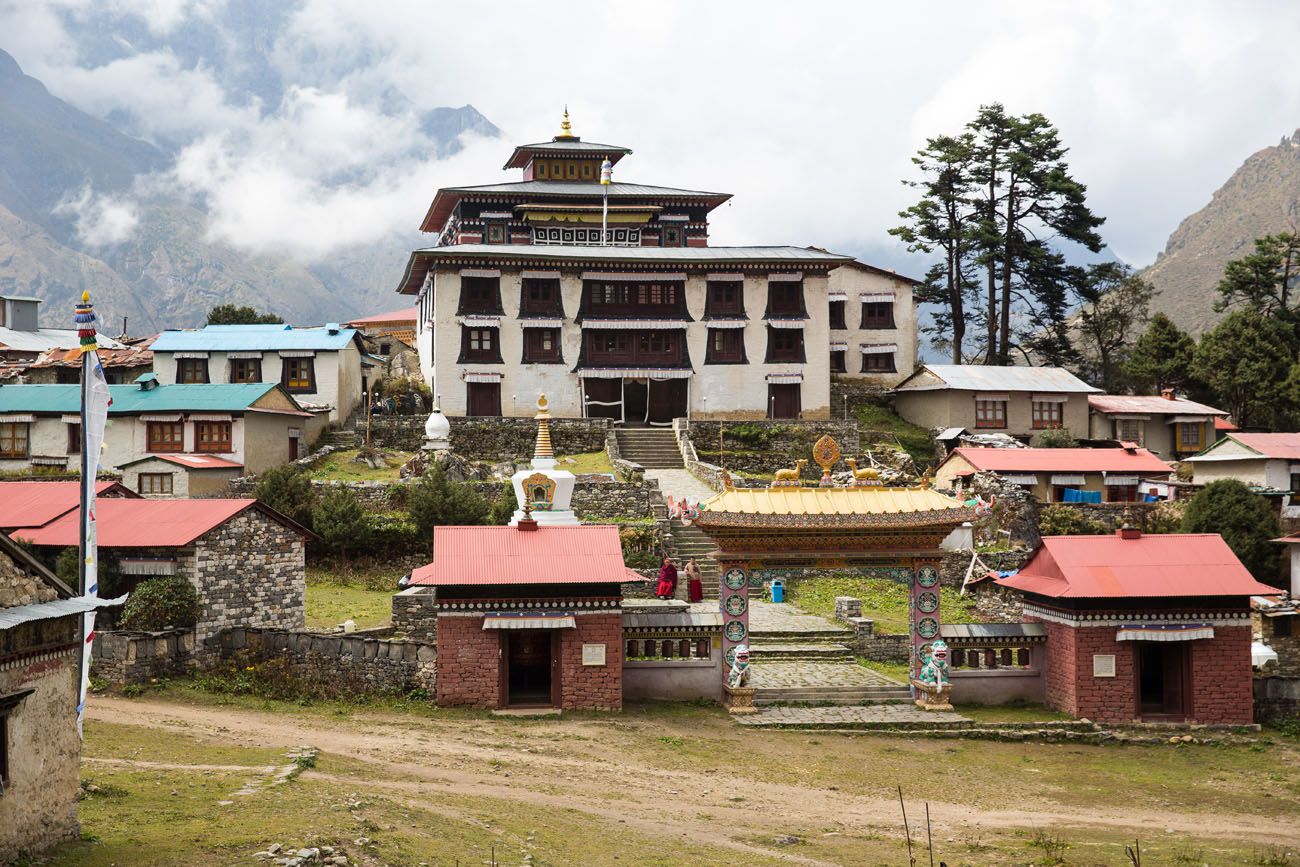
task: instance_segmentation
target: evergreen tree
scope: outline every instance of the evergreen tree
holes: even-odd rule
[[[1195,352],[1193,364],[1194,372],[1215,394],[1221,407],[1228,411],[1239,426],[1274,422],[1287,407],[1281,406],[1283,395],[1282,386],[1288,375],[1294,356],[1291,344],[1292,330],[1289,326],[1264,316],[1253,310],[1241,310],[1231,314],[1203,337]]]
[[[449,480],[441,468],[435,466],[410,489],[407,499],[407,508],[416,527],[431,543],[433,526],[462,525],[481,525],[487,523],[491,512],[489,504],[474,487],[466,483]]]
[[[1124,372],[1141,393],[1158,394],[1162,389],[1179,387],[1187,383],[1191,375],[1193,359],[1196,345],[1191,336],[1180,330],[1164,313],[1156,313],[1141,336],[1134,342],[1123,365]]]
[[[1120,263],[1104,263],[1091,266],[1087,271],[1082,295],[1086,305],[1078,316],[1077,326],[1080,339],[1081,377],[1108,392],[1119,393],[1127,391],[1126,363],[1133,348],[1132,335],[1138,323],[1146,319],[1154,287]]]
[[[312,510],[315,503],[315,494],[309,477],[297,467],[282,465],[265,471],[258,479],[255,489],[255,497],[265,505],[309,528],[312,526]]]
[[[1253,492],[1243,483],[1234,479],[1224,479],[1207,484],[1189,503],[1182,522],[1182,532],[1187,533],[1218,533],[1251,573],[1259,580],[1276,585],[1278,581],[1280,558],[1279,546],[1272,542],[1280,533],[1276,512],[1263,497]]]
[[[278,324],[283,323],[283,319],[272,313],[260,313],[254,308],[250,306],[238,306],[231,304],[223,304],[210,309],[207,319],[207,325],[244,324]]]
[[[1254,251],[1240,259],[1228,262],[1217,288],[1221,296],[1214,309],[1221,311],[1237,303],[1253,308],[1268,316],[1285,316],[1293,311],[1290,305],[1294,279],[1300,271],[1300,233],[1291,232],[1265,236],[1254,241]]]
[[[364,546],[369,534],[369,527],[364,510],[354,493],[346,488],[334,488],[321,498],[312,509],[312,525],[326,547],[341,554],[346,562],[348,550]]]
[[[942,252],[943,261],[929,268],[923,285],[915,292],[916,303],[934,305],[933,325],[925,327],[936,347],[949,349],[953,364],[962,364],[967,318],[967,301],[977,287],[970,273],[971,256],[974,240],[971,231],[975,219],[971,199],[972,189],[968,170],[973,138],[969,133],[958,137],[942,136],[930,139],[912,160],[922,173],[922,181],[904,181],[905,185],[921,190],[921,197],[916,204],[898,213],[905,223],[888,231],[904,241],[912,252]]]

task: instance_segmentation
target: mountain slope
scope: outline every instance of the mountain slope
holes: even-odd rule
[[[1163,311],[1181,327],[1199,333],[1212,327],[1223,315],[1214,312],[1213,304],[1218,298],[1216,288],[1227,262],[1249,253],[1256,237],[1300,227],[1300,130],[1282,139],[1278,145],[1262,149],[1249,157],[1215,193],[1207,206],[1183,220],[1168,240],[1165,250],[1143,274],[1158,290],[1152,309]]]

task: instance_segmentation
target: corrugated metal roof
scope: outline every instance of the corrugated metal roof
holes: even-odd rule
[[[80,501],[80,481],[9,481],[0,483],[0,529],[7,530],[16,527],[31,527],[44,525],[58,517],[78,509]],[[136,499],[139,495],[117,482],[101,481],[96,483],[96,497],[111,495]]]
[[[1168,399],[1161,396],[1143,395],[1113,395],[1104,394],[1089,396],[1089,408],[1102,413],[1218,415],[1227,415],[1225,411],[1183,398]]]
[[[31,331],[0,327],[0,346],[18,351],[33,352],[42,352],[54,349],[72,349],[81,346],[76,330],[40,328]],[[111,338],[101,334],[96,339],[99,347],[111,349],[124,349],[125,345]]]
[[[99,545],[110,548],[173,547],[185,546],[244,511],[259,505],[255,499],[213,499],[106,499],[98,501],[97,516],[97,530]],[[68,546],[78,544],[78,516],[75,510],[43,526],[31,526],[13,530],[14,538],[45,546]],[[269,514],[275,515],[274,511],[261,507]]]
[[[1220,443],[1232,440],[1257,453],[1256,455],[1229,455],[1219,456],[1213,454],[1219,444],[1212,445],[1199,455],[1187,459],[1192,461],[1205,460],[1257,460],[1261,457],[1280,460],[1300,460],[1300,433],[1253,433],[1231,432]]]
[[[417,318],[417,308],[413,307],[403,308],[404,309],[349,320],[346,324],[350,326],[395,322],[406,323],[414,323]]]
[[[121,415],[145,412],[176,411],[194,411],[233,412],[245,410],[271,390],[279,388],[278,383],[215,383],[211,384],[165,384],[146,389],[134,384],[109,386],[112,399],[109,415]],[[0,386],[0,414],[21,412],[71,414],[80,412],[80,386],[76,384],[28,384]]]
[[[498,526],[443,526],[434,528],[434,560],[412,571],[409,586],[567,584],[640,582],[646,579],[625,566],[617,527],[600,525],[542,526],[533,532]]]
[[[152,364],[153,356],[150,350],[131,347],[123,349],[111,349],[100,347],[97,355],[102,366],[109,369],[119,367],[140,367]],[[56,349],[47,351],[36,361],[31,364],[30,368],[69,367],[79,367],[81,363],[81,353],[79,349]]]
[[[946,639],[991,639],[1017,637],[1046,637],[1046,629],[1043,623],[973,623],[969,624],[942,624],[940,628],[940,636]]]
[[[0,608],[0,629],[9,629],[24,623],[86,613],[94,610],[121,605],[127,600],[127,594],[113,599],[80,596],[8,608]]]
[[[128,462],[121,466],[131,466],[148,460],[160,460],[191,469],[242,469],[244,464],[213,455],[205,454],[152,454],[142,458]]]
[[[536,153],[577,156],[601,154],[608,156],[614,164],[623,156],[633,153],[630,149],[620,146],[582,141],[579,137],[572,138],[559,138],[551,141],[520,145],[516,147],[511,156],[504,165],[503,169],[521,168],[525,167],[530,156]]]
[[[718,611],[671,610],[641,609],[624,607],[622,617],[624,628],[701,628],[705,629],[722,628],[722,614]]]
[[[1017,367],[1011,366],[926,364],[894,390],[902,392],[951,389],[956,390],[1055,393],[1098,393],[1102,390],[1089,385],[1062,368],[1050,367]],[[922,385],[908,385],[911,379],[926,370],[942,380],[944,384]]]
[[[1127,598],[1270,595],[1279,591],[1255,580],[1218,534],[1159,534],[1127,539],[1116,536],[1045,536],[1037,553],[1017,574],[996,579],[996,584],[1049,597],[1072,598]]]
[[[155,352],[194,351],[273,351],[285,349],[335,351],[343,349],[355,338],[356,330],[349,328],[294,328],[288,325],[234,325],[216,326],[210,325],[198,330],[168,330],[159,335],[150,348]]]
[[[944,460],[945,464],[959,456],[977,470],[997,472],[1059,472],[1098,473],[1102,472],[1169,473],[1172,467],[1142,447],[1131,452],[1122,448],[1032,448],[1012,449],[959,447]]]

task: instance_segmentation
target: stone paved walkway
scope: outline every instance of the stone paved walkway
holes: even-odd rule
[[[764,689],[818,688],[825,687],[895,687],[901,685],[879,673],[858,664],[803,660],[804,661],[755,662],[751,665],[749,686]]]
[[[657,480],[661,491],[666,496],[670,495],[677,499],[685,498],[694,502],[702,502],[712,497],[716,492],[685,469],[646,469],[645,478]]]
[[[819,616],[808,614],[788,603],[775,604],[762,601],[758,599],[752,599],[750,610],[750,630],[756,641],[761,641],[764,633],[804,633],[810,636],[815,633],[826,633],[829,640],[842,635],[849,630],[847,625],[833,622]]]
[[[927,725],[942,727],[960,725],[971,720],[953,712],[924,711],[912,706],[900,704],[864,705],[821,707],[794,707],[780,706],[763,708],[756,714],[734,717],[739,724],[748,726],[873,727],[887,728],[896,725],[906,727],[923,727]]]

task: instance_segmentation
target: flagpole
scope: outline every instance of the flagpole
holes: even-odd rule
[[[80,302],[76,307],[74,318],[77,328],[81,358],[80,417],[80,442],[79,551],[78,591],[83,598],[98,596],[97,562],[94,503],[96,478],[107,410],[111,400],[97,354],[95,316],[88,292],[83,291]],[[84,614],[80,658],[80,680],[76,710],[78,734],[82,736],[84,715],[88,694],[92,643],[94,638],[95,612],[92,608]]]
[[[603,198],[602,215],[602,227],[601,246],[607,245],[608,239],[607,219],[608,215],[608,196],[609,186],[612,181],[612,162],[606,157],[602,163],[600,171],[600,183],[602,187]]]

